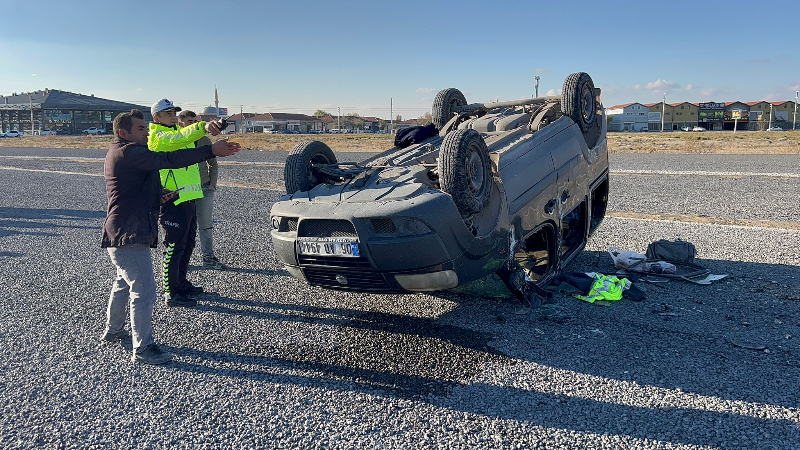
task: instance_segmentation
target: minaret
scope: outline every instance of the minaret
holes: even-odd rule
[[[217,88],[215,84],[215,107],[217,112],[217,116],[219,116],[219,106]]]

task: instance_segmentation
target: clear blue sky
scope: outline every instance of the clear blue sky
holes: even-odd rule
[[[46,88],[60,89],[146,105],[166,96],[180,106],[198,109],[213,104],[214,85],[218,87],[221,106],[238,113],[240,104],[246,112],[312,112],[319,109],[387,118],[392,97],[395,113],[410,119],[430,110],[433,97],[441,88],[458,87],[470,102],[527,98],[534,93],[534,76],[541,76],[539,94],[557,93],[569,72],[587,71],[602,90],[605,106],[629,102],[658,102],[666,92],[668,102],[791,100],[800,88],[800,51],[798,47],[800,4],[797,0],[706,2],[702,1],[569,1],[551,2],[490,0],[478,1],[219,1],[171,2],[134,1],[0,1],[0,95]]]

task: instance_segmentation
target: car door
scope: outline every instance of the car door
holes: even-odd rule
[[[560,265],[564,265],[579,251],[584,247],[588,236],[588,217],[587,210],[589,179],[589,167],[581,147],[587,145],[575,125],[562,132],[552,147],[551,153],[556,173],[555,194],[555,200],[557,204],[557,217],[560,236]]]

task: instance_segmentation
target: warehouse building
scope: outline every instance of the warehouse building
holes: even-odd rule
[[[105,130],[109,135],[112,131],[113,118],[119,113],[137,109],[143,112],[147,122],[152,120],[149,107],[100,98],[93,95],[84,95],[65,91],[47,89],[33,92],[0,96],[0,131],[5,132],[13,130],[22,131],[27,135],[32,135],[43,129],[55,130],[59,134],[80,134],[83,130],[93,127]]]

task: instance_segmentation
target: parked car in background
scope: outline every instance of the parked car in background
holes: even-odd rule
[[[324,132],[321,130],[313,130],[313,129],[308,131],[308,134],[321,134]]]
[[[769,128],[765,131],[784,131],[781,127],[777,126],[774,126]]]
[[[692,127],[686,126],[685,127],[681,127],[680,131],[688,132],[692,131]]]
[[[42,135],[40,136],[49,135],[56,135],[57,133],[56,131],[47,129],[41,129],[43,130],[38,130],[33,132],[34,135]]]
[[[21,131],[13,130],[7,132],[2,135],[4,137],[21,137],[25,134]]]
[[[98,127],[91,127],[82,131],[83,134],[92,135],[101,135],[105,133],[105,130],[97,128]]]
[[[692,128],[692,131],[697,132],[702,132],[706,131],[706,129],[702,127],[698,126],[696,126]]]

